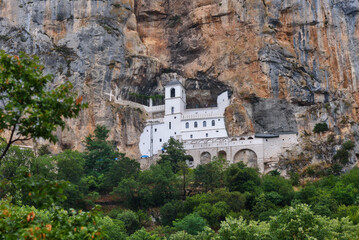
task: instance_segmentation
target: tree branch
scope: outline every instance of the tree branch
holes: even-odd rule
[[[4,157],[9,149],[10,145],[13,143],[12,140],[13,137],[16,130],[16,123],[13,127],[10,137],[9,141],[6,146],[3,152],[0,157],[0,164],[1,162],[1,161]]]

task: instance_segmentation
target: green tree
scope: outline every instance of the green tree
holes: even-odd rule
[[[134,212],[130,210],[125,210],[117,215],[116,218],[117,219],[124,223],[124,226],[128,234],[132,234],[136,231],[140,229],[140,221],[138,215]]]
[[[33,159],[30,164],[30,172],[34,175],[43,177],[49,180],[55,180],[56,178],[56,162],[55,162],[53,157],[49,155],[45,155],[34,158]]]
[[[257,170],[253,168],[249,168],[244,165],[244,164],[240,162],[240,163],[230,165],[228,169],[226,170],[225,175],[225,179],[226,185],[230,191],[238,191],[243,193],[247,191],[250,192],[254,191],[255,187],[260,186],[261,181]]]
[[[202,232],[207,225],[206,220],[202,218],[197,212],[190,214],[185,217],[184,218],[173,222],[174,227],[179,231],[185,231],[190,234],[192,235],[196,235],[200,232]]]
[[[268,240],[272,239],[269,230],[269,224],[265,222],[261,222],[251,221],[247,222],[242,218],[236,219],[230,217],[226,218],[226,221],[221,222],[221,227],[218,232],[218,236],[214,239],[227,240],[235,239],[238,240]]]
[[[160,155],[160,159],[157,164],[169,163],[171,165],[173,173],[177,173],[180,169],[178,164],[181,162],[185,162],[189,157],[187,156],[185,151],[183,147],[183,143],[171,137],[168,142],[163,145],[163,149],[165,150],[165,153]]]
[[[140,168],[140,163],[139,163],[135,160],[129,158],[124,155],[126,154],[120,153],[117,159],[116,160],[112,162],[111,166],[108,171],[105,175],[104,180],[104,185],[103,187],[109,191],[112,190],[113,187],[117,186],[119,182],[123,179],[133,177],[131,176],[135,177],[139,174]]]
[[[85,161],[81,153],[77,151],[67,150],[65,150],[65,151],[53,157],[54,161],[56,161],[57,165],[58,173],[58,179],[61,180],[65,180],[71,182],[71,183],[79,185],[82,177],[84,176],[84,165]]]
[[[110,218],[110,217],[107,216],[99,220],[98,225],[101,226],[103,234],[105,235],[104,239],[109,240],[126,240],[127,236],[125,227],[123,222],[119,220]]]
[[[72,87],[71,83],[67,82],[48,92],[46,86],[52,79],[52,75],[44,75],[43,68],[39,63],[38,57],[30,57],[23,53],[18,56],[12,56],[7,54],[1,50],[0,53],[0,129],[9,131],[10,135],[6,142],[7,143],[0,156],[1,162],[12,144],[18,141],[29,140],[33,138],[42,138],[56,143],[55,131],[58,127],[65,128],[65,118],[72,118],[78,116],[79,112],[87,105],[81,104],[82,97],[75,100],[75,94],[71,93]]]
[[[112,165],[119,156],[119,154],[115,147],[111,142],[107,141],[109,131],[106,127],[101,125],[97,125],[93,135],[88,135],[85,140],[85,144],[86,150],[84,153],[85,163],[85,169],[87,174],[97,176],[104,173],[108,172]]]
[[[34,155],[32,150],[30,149],[21,149],[17,146],[11,146],[8,151],[7,154],[0,163],[0,178],[9,179],[15,176],[19,168],[22,167],[31,165],[34,159]],[[2,149],[6,148],[6,144],[2,144],[0,147]]]
[[[177,232],[173,234],[169,237],[169,240],[196,240],[196,237],[184,231],[181,231]]]
[[[149,170],[141,172],[138,179],[142,186],[147,186],[150,191],[150,199],[152,206],[161,206],[167,202],[175,199],[179,199],[180,195],[180,183],[179,179],[171,170],[171,165],[166,163],[159,165],[153,165]],[[142,195],[145,196],[145,194]]]
[[[269,193],[277,193],[279,198],[278,197],[277,201],[272,201],[274,204],[284,206],[290,204],[290,203],[294,197],[294,191],[291,182],[287,180],[280,176],[273,176],[267,175],[263,177],[262,186],[264,192]],[[270,196],[269,194],[268,197]]]
[[[295,206],[284,209],[270,221],[270,229],[272,236],[276,239],[290,240],[293,239],[354,239],[358,236],[358,226],[354,226],[353,223],[344,218],[340,220],[336,219],[332,219],[314,214],[308,205],[300,204]]]
[[[226,165],[225,160],[221,159],[216,159],[210,163],[198,165],[196,169],[194,171],[195,181],[195,185],[200,186],[201,184],[204,188],[205,192],[212,191],[216,188],[221,186],[221,181],[222,183],[223,177],[224,169]]]

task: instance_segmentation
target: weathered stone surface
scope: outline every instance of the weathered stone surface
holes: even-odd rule
[[[337,140],[331,149],[336,149],[344,139],[359,140],[358,136],[353,134],[358,128],[359,33],[358,29],[359,1],[355,0],[170,0],[128,0],[90,1],[52,0],[40,1],[0,0],[0,47],[11,53],[22,51],[39,55],[46,66],[46,70],[56,76],[54,86],[66,80],[74,83],[76,91],[83,96],[90,106],[78,119],[69,121],[69,130],[59,134],[62,146],[68,145],[80,149],[83,138],[94,129],[95,124],[101,123],[111,127],[111,139],[118,143],[119,148],[136,156],[136,145],[146,116],[125,107],[115,106],[108,102],[110,90],[118,89],[116,97],[127,98],[131,92],[149,95],[162,93],[162,87],[173,75],[186,80],[190,106],[211,105],[217,94],[225,90],[231,90],[233,103],[226,111],[228,131],[230,135],[250,134],[254,132],[297,131],[302,140],[298,151],[304,151],[307,142],[323,142],[321,138],[311,132],[316,123],[325,121]],[[315,159],[326,158],[317,153]]]

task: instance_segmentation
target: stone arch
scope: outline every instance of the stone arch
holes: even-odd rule
[[[227,160],[227,153],[223,150],[222,150],[218,152],[218,158]]]
[[[188,166],[189,167],[193,167],[194,165],[194,159],[191,155],[187,155],[186,158],[186,163]]]
[[[258,160],[257,155],[253,150],[249,149],[241,149],[243,150],[239,150],[234,156],[233,163],[244,162],[248,167],[257,168],[258,168]]]
[[[201,154],[200,159],[200,163],[202,164],[206,164],[211,162],[211,154],[208,152],[204,152],[202,153]]]

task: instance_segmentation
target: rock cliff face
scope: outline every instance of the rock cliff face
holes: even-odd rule
[[[283,153],[283,162],[302,152],[311,161],[330,161],[338,146],[345,140],[359,141],[358,129],[359,33],[359,0],[108,0],[0,0],[0,47],[11,53],[23,51],[40,56],[48,71],[55,75],[54,86],[68,79],[75,85],[75,89],[89,102],[89,108],[77,119],[69,121],[69,130],[59,134],[60,140],[58,147],[71,147],[80,149],[83,138],[94,129],[95,124],[104,124],[111,128],[111,136],[120,149],[137,158],[137,146],[146,116],[141,110],[125,106],[118,106],[108,101],[108,94],[117,87],[117,97],[127,99],[131,92],[148,95],[162,93],[162,87],[175,74],[186,80],[188,99],[192,105],[203,102],[212,103],[218,93],[229,88],[232,93],[232,105],[226,110],[226,123],[230,135],[250,134],[256,132],[296,131],[300,138],[300,145],[290,153]],[[330,130],[324,134],[313,134],[312,129],[318,122],[327,122]],[[327,146],[330,154],[322,154]],[[351,161],[356,161],[353,151]],[[307,149],[309,145],[318,150]]]

